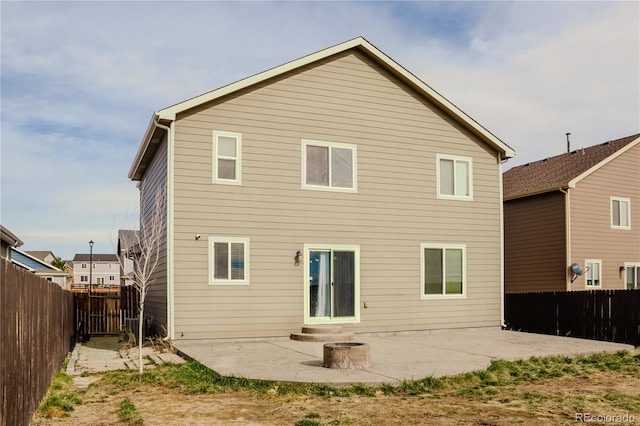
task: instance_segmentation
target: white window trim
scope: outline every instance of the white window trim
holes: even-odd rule
[[[324,324],[335,324],[360,323],[360,245],[328,244],[304,244],[303,250],[304,256],[303,260],[304,266],[304,323],[309,325]],[[309,264],[309,252],[317,250],[354,251],[355,260],[355,283],[354,296],[355,300],[354,313],[354,317],[321,318],[311,317],[309,310],[310,291],[309,286],[310,269]]]
[[[631,229],[631,200],[628,198],[611,196],[609,205],[610,213],[610,223],[612,229],[622,229],[627,230]],[[626,202],[627,208],[627,215],[628,225],[624,226],[621,225],[619,226],[614,225],[613,208],[613,201]]]
[[[624,277],[624,281],[623,285],[624,285],[623,289],[627,289],[628,284],[627,279],[627,268],[631,267],[640,268],[640,262],[625,262],[624,264],[625,270],[623,271]],[[640,283],[636,283],[636,289],[640,289]]]
[[[208,283],[213,286],[222,285],[240,285],[242,286],[251,284],[249,275],[250,269],[250,257],[249,259],[250,252],[249,245],[250,241],[249,238],[237,237],[220,237],[214,236],[208,238]],[[213,247],[215,242],[234,243],[244,243],[244,280],[235,280],[230,278],[226,279],[214,279],[214,251]]]
[[[590,264],[597,263],[599,266],[598,270],[599,272],[599,284],[597,285],[588,285],[587,282],[587,271],[584,272],[584,281],[585,289],[598,289],[602,288],[602,277],[603,273],[602,268],[602,260],[600,259],[585,259],[585,268]]]
[[[467,248],[466,244],[449,244],[427,243],[420,243],[420,278],[419,289],[421,297],[421,300],[433,300],[456,299],[466,299],[467,295],[467,268],[466,264],[467,254]],[[424,255],[424,250],[427,249],[462,249],[462,294],[425,294],[424,289],[425,272]],[[446,288],[446,285],[443,285],[443,292]]]
[[[242,134],[233,132],[219,131],[213,130],[213,142],[212,169],[213,173],[212,178],[213,183],[232,185],[242,185]],[[232,159],[236,161],[236,179],[228,179],[218,178],[218,159]],[[225,137],[234,138],[236,141],[236,157],[232,157],[218,156],[218,137]]]
[[[302,162],[302,174],[301,179],[302,185],[302,189],[311,190],[326,191],[352,193],[357,193],[357,145],[316,140],[302,139],[301,144],[302,156],[301,154]],[[331,150],[331,148],[337,148],[348,149],[352,151],[352,180],[353,188],[337,187],[331,186],[331,172],[329,172],[329,186],[311,185],[306,183],[306,166],[307,162],[306,155],[306,149],[307,145],[327,147]],[[329,157],[329,167],[331,167],[331,157]]]
[[[474,192],[473,187],[473,158],[471,157],[443,154],[436,154],[436,161],[437,197],[439,199],[469,201],[473,201],[473,196]],[[469,163],[469,196],[462,196],[441,194],[440,185],[440,164],[441,160],[450,160],[454,161],[454,186],[455,184],[455,161],[464,161]]]

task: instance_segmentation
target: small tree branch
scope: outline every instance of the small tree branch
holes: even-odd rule
[[[144,305],[149,289],[155,282],[155,273],[160,261],[161,246],[163,242],[164,220],[163,212],[166,204],[165,191],[159,189],[156,193],[151,215],[147,220],[141,213],[140,231],[135,234],[135,246],[126,248],[125,256],[133,261],[133,268],[131,280],[133,287],[137,290],[139,297],[139,317],[138,338],[139,360],[139,374],[143,373],[142,354],[144,311]],[[124,266],[124,260],[119,252],[120,264]]]

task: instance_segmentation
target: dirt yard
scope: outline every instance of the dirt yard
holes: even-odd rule
[[[118,405],[126,396],[133,402],[147,425],[301,425],[305,426],[320,425],[499,425],[528,424],[545,425],[574,424],[578,413],[591,416],[622,416],[601,418],[602,422],[591,422],[587,424],[640,424],[640,408],[637,404],[640,385],[640,374],[595,373],[587,378],[568,376],[555,379],[547,379],[520,385],[489,387],[478,392],[459,395],[452,391],[442,394],[414,396],[388,396],[380,392],[375,396],[330,397],[308,396],[277,396],[275,391],[260,395],[252,394],[244,391],[201,395],[188,395],[180,394],[161,386],[147,386],[121,393],[109,386],[90,387],[83,397],[83,403],[75,407],[70,417],[55,419],[36,418],[35,425],[119,425]]]

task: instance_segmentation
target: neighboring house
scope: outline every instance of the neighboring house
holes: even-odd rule
[[[51,251],[26,251],[24,252],[47,263],[48,264],[52,264],[58,257]],[[64,260],[64,264],[63,268],[57,268],[67,273],[66,283],[65,288],[70,288],[73,284],[73,270],[71,266]]]
[[[27,270],[35,274],[36,275],[60,285],[63,289],[69,289],[67,281],[68,274],[64,271],[61,270],[42,260],[16,248],[11,248],[11,262],[18,266]]]
[[[45,262],[51,264],[56,258],[56,257],[53,252],[49,251],[26,251],[24,252]]]
[[[23,242],[9,230],[0,224],[0,258],[11,259],[11,248],[16,248],[22,246]]]
[[[140,184],[142,230],[150,222],[157,193],[165,197],[161,213],[166,233],[155,283],[147,297],[145,310],[154,316],[158,330],[164,325],[172,339],[231,338],[286,336],[309,324],[340,324],[352,332],[383,332],[501,326],[503,317],[501,164],[516,153],[483,127],[363,38],[356,38],[153,113],[128,177]]]
[[[640,260],[640,134],[638,134],[513,168],[504,173],[505,255],[505,287],[507,292],[584,290],[589,289],[624,289],[639,288]],[[570,266],[576,262],[585,273],[578,275],[573,273]]]
[[[93,254],[91,258],[91,254],[76,254],[73,259],[73,266],[74,286],[88,287],[90,278],[93,286],[104,286],[111,287],[120,286],[120,267],[117,254]]]
[[[121,260],[120,265],[121,286],[127,286],[132,284],[133,265],[133,261],[130,257],[131,252],[137,249],[139,242],[139,231],[135,230],[118,230],[118,245],[117,252]]]

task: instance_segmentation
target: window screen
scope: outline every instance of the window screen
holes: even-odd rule
[[[471,158],[465,157],[460,157],[448,156],[437,154],[439,174],[438,175],[438,195],[448,198],[472,198],[472,162]]]
[[[451,295],[464,295],[465,277],[464,266],[465,246],[439,247],[436,245],[422,244],[422,278],[423,276],[422,288],[423,296],[438,295],[446,296]]]
[[[428,248],[424,250],[424,275],[425,279],[424,286],[424,294],[442,294],[442,249],[434,249]]]
[[[214,245],[214,279],[228,279],[228,264],[229,258],[228,247],[228,243],[216,242]]]
[[[348,188],[353,187],[352,149],[334,148],[331,149],[331,164],[332,186]]]
[[[213,163],[214,173],[213,177],[215,182],[225,184],[237,185],[241,184],[242,166],[241,167],[242,144],[242,135],[239,133],[235,133],[219,131],[213,131],[214,149],[214,156]]]
[[[356,183],[356,175],[355,171],[356,167],[356,155],[355,146],[345,144],[319,141],[302,140],[304,159],[303,186],[312,189],[322,189],[351,192],[355,191]]]
[[[453,160],[440,160],[440,194],[445,195],[454,195],[454,164]]]
[[[329,165],[328,161],[329,155],[329,148],[327,147],[307,145],[306,150],[306,183],[310,185],[329,186]]]

